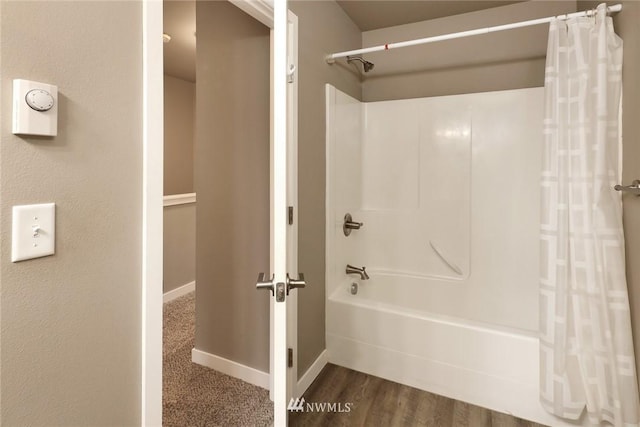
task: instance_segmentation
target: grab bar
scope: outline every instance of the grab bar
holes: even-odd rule
[[[615,185],[614,188],[616,191],[629,192],[636,195],[636,196],[640,196],[640,180],[634,180],[631,185],[625,186],[619,185]]]

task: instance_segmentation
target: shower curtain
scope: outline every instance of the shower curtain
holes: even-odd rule
[[[622,58],[622,42],[614,32],[612,19],[606,16],[606,5],[600,4],[593,16],[550,23],[545,80],[545,107],[543,165],[541,184],[540,341],[541,402],[547,411],[562,418],[579,419],[586,408],[588,422],[595,426],[607,421],[616,426],[636,426],[640,422],[638,395],[625,269],[621,194],[612,189],[621,177],[621,145],[619,132]]]

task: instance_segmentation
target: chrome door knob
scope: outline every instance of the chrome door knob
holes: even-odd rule
[[[258,289],[263,289],[270,290],[272,294],[273,297],[274,293],[274,286],[273,282],[274,278],[273,274],[269,280],[265,280],[266,275],[264,274],[266,273],[259,273],[256,285],[257,290]]]
[[[307,286],[305,280],[304,275],[303,273],[299,273],[299,275],[298,279],[291,279],[288,273],[287,276],[287,294],[288,296],[290,290],[293,289],[303,288]]]

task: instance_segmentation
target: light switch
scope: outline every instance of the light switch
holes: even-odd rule
[[[15,134],[45,136],[57,136],[57,123],[58,97],[57,86],[38,82],[21,79],[15,79],[13,82],[13,120],[12,133]]]
[[[55,203],[41,204],[14,206],[12,213],[12,262],[15,262],[55,254]]]

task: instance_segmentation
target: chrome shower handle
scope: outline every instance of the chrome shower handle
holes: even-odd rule
[[[363,226],[362,222],[354,222],[350,213],[348,213],[344,215],[343,232],[345,236],[349,236],[351,232],[351,230],[358,230]]]
[[[617,191],[625,191],[629,192],[638,196],[640,196],[640,180],[634,180],[631,185],[625,186],[619,185],[615,185],[614,188]]]

